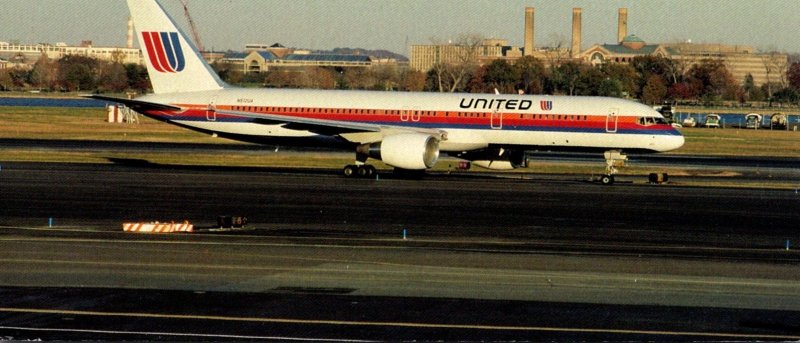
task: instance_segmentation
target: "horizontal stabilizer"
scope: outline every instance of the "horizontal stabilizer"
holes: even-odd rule
[[[100,95],[84,95],[83,97],[95,99],[100,100],[104,100],[122,104],[140,113],[144,113],[149,110],[172,111],[178,111],[182,110],[182,108],[170,105],[149,102],[137,100],[112,97]]]

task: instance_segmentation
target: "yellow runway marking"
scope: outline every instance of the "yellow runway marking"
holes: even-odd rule
[[[130,312],[112,312],[46,309],[22,308],[0,308],[0,312],[61,315],[143,318],[160,319],[177,319],[223,321],[290,324],[349,326],[372,326],[418,328],[506,331],[554,332],[575,333],[632,335],[677,336],[759,339],[782,340],[800,340],[800,336],[709,332],[693,332],[646,330],[611,329],[593,328],[571,328],[527,326],[486,325],[478,324],[452,324],[430,323],[361,321],[329,320],[296,319],[288,318],[246,317],[150,313]]]

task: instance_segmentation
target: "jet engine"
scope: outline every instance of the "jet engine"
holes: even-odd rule
[[[398,168],[413,170],[420,170],[433,167],[437,161],[439,156],[439,141],[432,136],[418,133],[405,133],[386,136],[382,141],[374,143],[364,144],[357,147],[357,153],[362,155],[381,160],[388,165]]]

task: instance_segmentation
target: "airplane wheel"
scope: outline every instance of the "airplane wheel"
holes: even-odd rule
[[[370,178],[374,178],[377,174],[377,170],[374,166],[370,165],[366,165],[365,167],[366,171],[366,176],[364,177]]]
[[[354,165],[348,165],[344,167],[343,171],[343,175],[348,178],[351,178],[356,176],[359,169],[361,169]]]
[[[360,178],[367,178],[371,177],[374,173],[374,169],[375,168],[370,165],[363,165],[358,167],[357,171],[359,179]]]
[[[604,185],[611,185],[613,184],[615,180],[613,175],[604,175],[600,178],[600,182]]]

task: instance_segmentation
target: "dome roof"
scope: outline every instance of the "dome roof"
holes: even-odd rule
[[[646,43],[641,39],[635,35],[631,34],[631,35],[626,36],[620,44],[630,49],[637,50],[641,49],[646,46]]]
[[[637,42],[645,43],[644,42],[644,40],[643,40],[634,34],[630,34],[632,35],[625,36],[622,41],[623,43],[628,42],[632,43]]]

